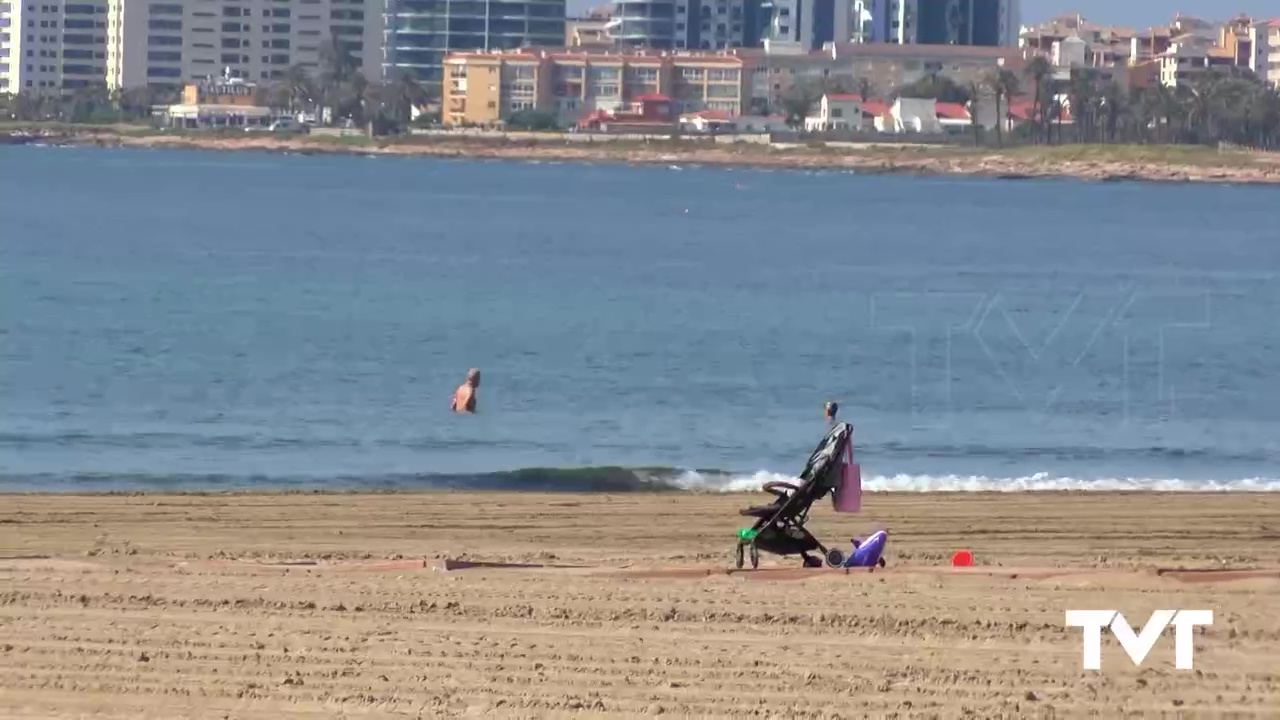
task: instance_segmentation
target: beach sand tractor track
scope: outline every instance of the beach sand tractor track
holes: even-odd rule
[[[661,566],[651,565],[599,566],[537,562],[424,557],[412,559],[346,560],[306,559],[264,561],[248,559],[227,559],[180,561],[173,567],[184,570],[223,570],[235,572],[277,573],[282,570],[340,574],[359,573],[405,573],[420,572],[496,576],[526,574],[545,578],[596,577],[623,580],[694,580],[725,577],[749,581],[832,581],[867,582],[872,575],[890,579],[903,576],[928,576],[944,581],[949,577],[980,577],[1030,581],[1075,578],[1106,578],[1202,584],[1228,583],[1251,580],[1280,580],[1280,567],[1184,567],[1114,568],[1047,566],[976,566],[922,565],[821,568],[784,566],[753,568],[737,568],[726,566]],[[91,568],[94,563],[38,558],[0,558],[0,569],[14,570],[20,567]]]

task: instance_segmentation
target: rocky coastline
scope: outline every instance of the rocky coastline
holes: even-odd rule
[[[1002,150],[927,146],[851,144],[841,146],[767,145],[749,143],[723,144],[624,141],[604,142],[568,142],[552,140],[498,140],[463,137],[366,140],[308,136],[243,135],[169,135],[87,131],[56,132],[0,134],[0,144],[43,144],[63,146],[270,152],[294,154],[348,154],[523,161],[604,162],[634,164],[691,165],[819,171],[841,171],[867,174],[962,175],[1007,179],[1068,178],[1103,182],[1134,181],[1280,185],[1280,153],[1204,150],[1191,163],[1176,159],[1186,153],[1170,153],[1171,160],[1152,159],[1158,152],[1133,153],[1136,157],[1124,157],[1123,148],[1101,148],[1095,157],[1072,157],[1038,148]]]

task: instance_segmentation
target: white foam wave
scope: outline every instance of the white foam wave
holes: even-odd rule
[[[863,490],[871,492],[1034,492],[1059,491],[1140,491],[1163,492],[1280,492],[1280,478],[1247,478],[1227,480],[1187,480],[1172,478],[1118,478],[1088,479],[1057,476],[1045,473],[1021,477],[1001,477],[946,475],[939,476],[902,474],[889,476],[872,475],[863,478]],[[773,481],[796,482],[796,478],[787,474],[762,471],[743,476],[721,475],[708,476],[690,471],[677,478],[674,483],[685,490],[724,492],[758,492],[765,483]]]

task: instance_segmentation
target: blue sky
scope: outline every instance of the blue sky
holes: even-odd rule
[[[1177,12],[1204,17],[1209,20],[1225,19],[1240,13],[1245,13],[1257,18],[1280,16],[1280,2],[1274,0],[1028,0],[1022,0],[1023,23],[1036,22],[1061,14],[1079,12],[1092,22],[1141,28],[1159,24],[1168,20]]]
[[[1037,22],[1059,14],[1078,12],[1093,22],[1142,28],[1165,22],[1178,12],[1201,16],[1207,19],[1223,19],[1242,12],[1258,18],[1280,16],[1280,3],[1275,0],[1023,0],[1023,23]],[[607,4],[606,0],[568,0],[570,13],[577,14],[593,6]]]

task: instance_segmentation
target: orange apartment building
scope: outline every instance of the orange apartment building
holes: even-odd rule
[[[496,124],[525,109],[553,113],[562,126],[573,125],[586,116],[603,111],[607,113],[625,112],[636,105],[642,96],[664,95],[672,99],[677,114],[712,109],[735,115],[740,114],[750,106],[749,71],[741,58],[728,53],[659,52],[655,51],[613,52],[585,52],[569,50],[518,50],[446,54],[444,62],[442,123],[446,126],[487,126]]]

